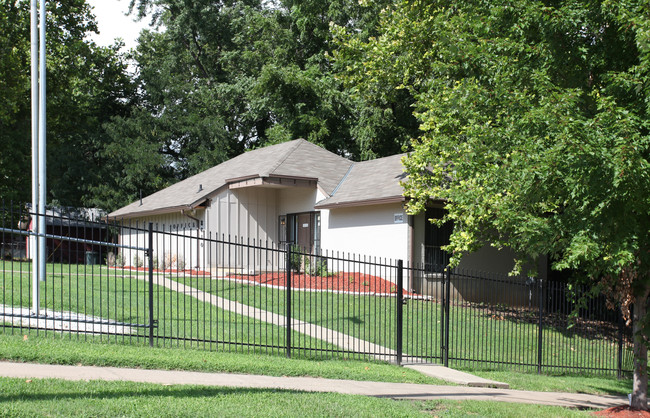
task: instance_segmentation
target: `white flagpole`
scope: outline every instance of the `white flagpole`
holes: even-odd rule
[[[31,111],[32,167],[32,203],[31,210],[32,214],[31,231],[38,233],[38,217],[34,215],[37,212],[39,204],[39,193],[38,168],[39,164],[38,143],[39,138],[38,131],[39,123],[38,119],[39,113],[38,72],[38,53],[39,49],[38,40],[38,21],[37,0],[31,0],[31,12],[30,16],[31,32]],[[35,236],[31,235],[29,239],[29,243],[30,255],[32,263],[32,314],[39,315],[39,300],[38,255],[37,240]]]
[[[40,67],[39,76],[39,180],[39,273],[39,280],[44,283],[46,276],[46,241],[44,235],[46,231],[45,213],[46,195],[46,6],[46,0],[40,0],[40,11],[39,15],[40,29],[40,36],[39,49],[40,47],[39,62]]]

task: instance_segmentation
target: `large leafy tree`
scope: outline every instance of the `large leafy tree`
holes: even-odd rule
[[[354,97],[336,76],[332,65],[333,45],[330,25],[334,24],[354,30],[356,37],[366,39],[376,31],[379,10],[388,0],[366,4],[346,1],[281,1],[271,2],[259,0],[229,1],[132,0],[133,11],[144,19],[150,19],[159,30],[144,33],[134,54],[138,70],[136,79],[141,93],[141,104],[127,117],[117,118],[109,125],[114,138],[104,152],[120,176],[113,179],[114,183],[94,189],[98,199],[113,208],[136,198],[141,189],[146,195],[165,185],[201,171],[252,148],[302,137],[335,152],[354,158],[366,158],[398,152],[407,141],[404,135],[397,142],[388,130],[373,141],[365,141],[356,129],[356,121],[368,113],[360,110],[364,105]],[[121,153],[118,160],[112,160],[117,142],[131,150]],[[151,152],[143,162],[139,161],[143,148]],[[384,120],[374,115],[375,126],[386,125]],[[413,117],[409,112],[406,117],[413,122]]]
[[[605,291],[634,324],[635,356],[633,406],[647,408],[647,346],[650,333],[647,305],[650,292],[650,138],[649,134],[650,88],[650,4],[646,1],[464,0],[451,3],[443,1],[403,1],[383,12],[382,35],[363,43],[340,34],[342,59],[356,57],[345,77],[363,93],[376,98],[402,89],[414,97],[414,107],[422,132],[412,140],[413,152],[404,161],[410,180],[405,184],[412,212],[420,210],[433,198],[446,201],[446,220],[453,220],[455,227],[448,250],[453,254],[452,263],[485,243],[515,249],[521,260],[549,254],[554,269],[574,268],[584,273],[577,280],[593,285],[594,292]]]
[[[117,47],[103,48],[86,39],[87,34],[98,30],[91,12],[84,0],[67,0],[47,2],[47,80],[48,202],[54,201],[64,205],[77,206],[91,203],[88,194],[93,185],[103,182],[104,176],[111,175],[104,171],[99,151],[108,138],[102,125],[116,115],[126,114],[133,91],[126,70],[126,64]],[[0,141],[2,145],[0,156],[0,198],[24,202],[30,200],[31,166],[30,37],[30,2],[26,0],[0,1]]]

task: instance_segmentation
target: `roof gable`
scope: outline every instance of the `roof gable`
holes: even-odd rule
[[[148,196],[139,201],[134,202],[109,214],[110,217],[130,217],[172,212],[195,207],[203,202],[212,194],[228,184],[229,179],[248,177],[267,177],[271,175],[309,177],[317,178],[319,185],[325,193],[330,195],[353,163],[316,145],[302,139],[295,140],[249,151]]]
[[[406,200],[403,195],[404,191],[400,183],[407,178],[401,160],[407,154],[401,154],[357,163],[356,162],[339,186],[330,197],[318,202],[315,208],[330,209],[338,207],[386,203]]]

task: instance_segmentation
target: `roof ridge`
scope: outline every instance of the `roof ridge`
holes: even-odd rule
[[[373,163],[378,161],[387,159],[392,158],[402,157],[408,154],[409,153],[399,153],[401,154],[396,154],[370,159],[357,162],[354,163],[356,164],[360,164]]]
[[[295,140],[296,144],[288,149],[282,158],[280,158],[277,164],[267,173],[265,174],[271,174],[275,172],[289,157],[292,153],[296,151],[303,142],[308,142],[305,140],[300,138]],[[263,173],[259,173],[260,175]]]
[[[355,167],[356,163],[352,162],[346,173],[341,179],[330,195],[330,197],[334,196],[339,189],[348,177],[353,168]]]

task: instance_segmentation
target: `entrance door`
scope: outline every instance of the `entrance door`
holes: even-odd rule
[[[303,250],[308,253],[312,251],[313,241],[313,218],[312,213],[302,213],[296,215],[296,227],[297,237],[296,244]]]

